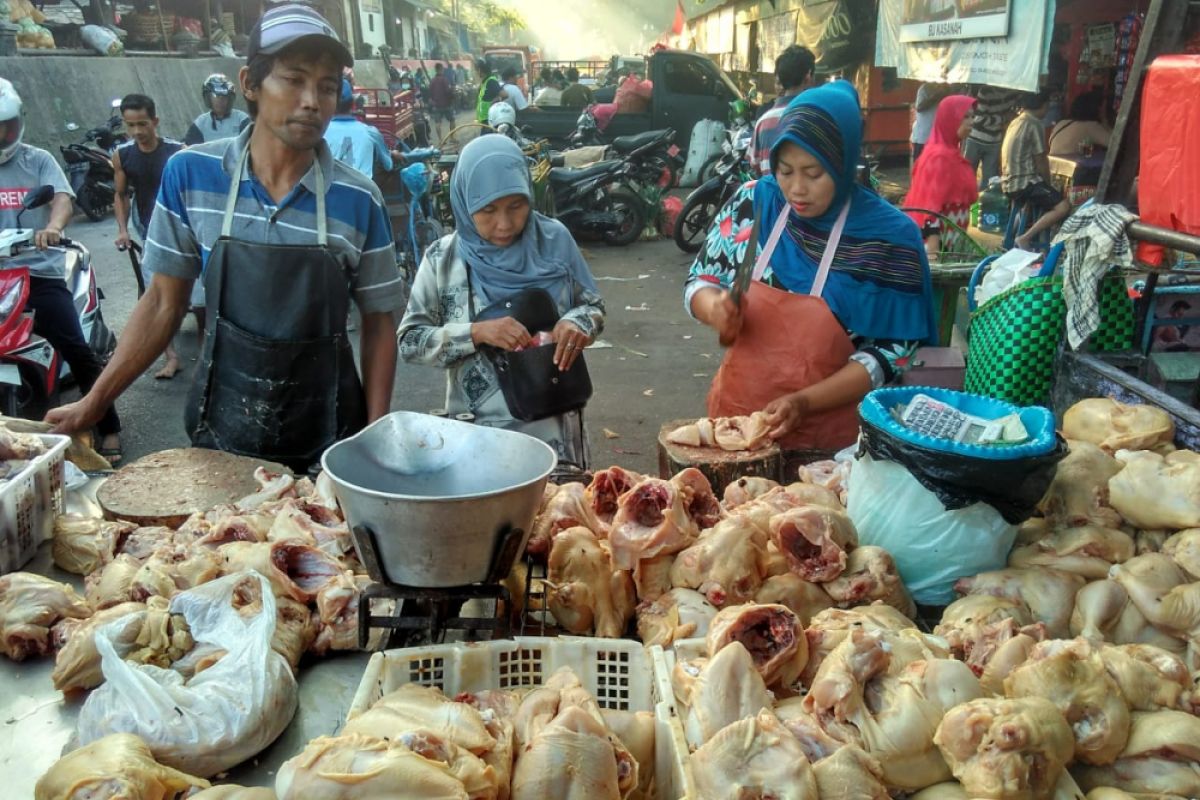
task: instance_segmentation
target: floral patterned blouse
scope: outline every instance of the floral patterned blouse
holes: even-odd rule
[[[753,191],[755,182],[751,181],[740,188],[727,205],[720,211],[707,235],[705,243],[692,266],[685,286],[684,303],[686,311],[692,316],[691,304],[695,293],[704,288],[716,286],[727,289],[731,287],[738,268],[743,261],[753,225]],[[861,364],[869,372],[874,389],[892,382],[911,366],[912,357],[920,344],[915,341],[887,341],[856,336],[853,331],[847,331],[856,349],[850,360]],[[768,263],[761,280],[774,288],[785,288],[778,284]]]

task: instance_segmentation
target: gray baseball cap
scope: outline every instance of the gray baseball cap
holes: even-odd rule
[[[300,3],[283,3],[269,8],[257,22],[251,33],[247,54],[249,60],[259,53],[274,55],[291,45],[306,39],[320,39],[337,58],[344,67],[353,67],[354,60],[350,52],[340,40],[332,27],[324,17],[310,6]]]

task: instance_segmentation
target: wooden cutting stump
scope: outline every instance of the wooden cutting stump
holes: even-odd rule
[[[708,479],[719,499],[722,495],[725,486],[744,476],[764,477],[777,481],[782,480],[783,457],[780,449],[775,443],[764,449],[749,451],[728,451],[713,447],[694,447],[668,442],[666,436],[678,427],[694,422],[694,418],[668,422],[662,426],[658,438],[659,476],[665,479],[688,467],[698,468]]]
[[[97,491],[97,500],[108,519],[122,519],[144,526],[164,526],[176,528],[194,513],[206,511],[218,505],[232,503],[258,491],[260,487],[254,476],[255,469],[261,466],[272,472],[291,473],[282,465],[214,450],[195,448],[183,448],[163,451],[146,456],[120,469],[105,481]]]

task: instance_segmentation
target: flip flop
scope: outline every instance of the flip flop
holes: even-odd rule
[[[96,451],[100,456],[106,459],[112,467],[116,468],[123,459],[123,455],[122,448],[119,446],[114,448],[100,448]]]

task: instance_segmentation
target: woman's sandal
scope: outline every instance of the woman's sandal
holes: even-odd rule
[[[97,451],[99,455],[107,460],[112,467],[116,468],[123,459],[123,451],[121,445],[114,448],[99,448]]]

